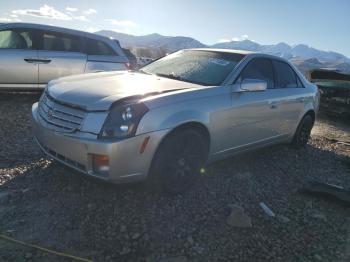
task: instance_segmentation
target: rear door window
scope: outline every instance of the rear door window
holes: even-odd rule
[[[116,54],[112,48],[102,41],[95,40],[91,39],[87,39],[86,50],[87,48],[87,54],[90,55],[116,55]]]
[[[263,80],[267,82],[267,88],[270,89],[274,88],[274,76],[272,64],[270,60],[265,58],[256,58],[249,62],[248,64],[243,70],[237,81],[237,82],[241,82],[245,79],[254,79]]]
[[[81,52],[80,43],[80,39],[79,37],[55,32],[46,31],[41,33],[41,50],[54,51],[75,52]]]
[[[33,34],[31,30],[23,29],[12,29],[10,30],[4,30],[0,31],[0,49],[32,49],[33,47]]]
[[[286,63],[281,61],[273,60],[274,70],[275,70],[276,84],[276,88],[297,88],[298,86],[296,75],[293,69]]]

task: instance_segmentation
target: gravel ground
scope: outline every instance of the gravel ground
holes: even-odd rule
[[[277,146],[239,156],[212,164],[194,187],[183,195],[171,198],[148,192],[142,185],[129,185],[121,186],[111,185],[87,178],[54,162],[43,155],[33,141],[30,128],[30,108],[32,103],[38,99],[38,95],[18,95],[0,94],[0,233],[24,241],[69,254],[98,261],[350,261],[350,209],[339,202],[313,196],[300,194],[298,190],[309,181],[328,182],[350,188],[350,148],[347,143],[350,139],[350,125],[321,117],[316,124],[311,140],[306,148],[297,151],[285,145]],[[0,239],[0,261],[75,261]],[[231,212],[237,205],[251,223],[244,227],[233,227],[226,222]],[[277,216],[269,217],[258,205],[263,201]]]

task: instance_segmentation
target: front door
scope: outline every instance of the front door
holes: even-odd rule
[[[82,53],[80,41],[79,37],[61,33],[48,31],[42,31],[39,38],[41,43],[38,55],[40,61],[39,68],[39,86],[44,87],[49,81],[57,78],[75,74],[80,74],[84,73],[87,58],[86,54]]]
[[[34,47],[34,39],[32,31],[27,29],[19,29],[6,29],[0,31],[0,88],[7,88],[11,89],[16,88],[38,88],[38,75],[37,52]]]
[[[280,131],[280,117],[281,117],[279,101],[280,101],[280,94],[274,90],[274,76],[272,64],[270,60],[265,58],[256,58],[249,62],[247,66],[242,71],[235,83],[237,86],[245,79],[255,79],[267,81],[267,89],[263,91],[252,91],[232,92],[231,97],[232,105],[231,105],[229,139],[229,151],[242,150],[261,144],[265,144],[281,137],[282,135]]]

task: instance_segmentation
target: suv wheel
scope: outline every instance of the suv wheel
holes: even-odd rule
[[[182,192],[189,188],[196,180],[200,174],[200,170],[205,163],[207,156],[207,151],[206,142],[200,133],[191,129],[186,130],[181,130],[167,137],[160,147],[156,154],[154,164],[151,171],[153,181],[160,185],[163,192],[170,195],[174,195]]]
[[[312,117],[310,116],[312,115],[306,115],[300,122],[296,132],[292,141],[292,145],[296,148],[298,149],[304,147],[307,143],[310,137],[311,132],[314,122]]]

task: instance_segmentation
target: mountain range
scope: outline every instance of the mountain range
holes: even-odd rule
[[[343,72],[350,72],[350,59],[342,54],[336,52],[319,50],[304,44],[300,44],[291,46],[283,42],[277,44],[267,45],[263,45],[247,39],[239,41],[233,41],[221,43],[217,43],[213,45],[206,45],[195,39],[190,37],[178,36],[164,36],[156,33],[142,36],[138,36],[107,30],[103,30],[95,33],[105,36],[114,38],[118,40],[122,47],[129,48],[133,51],[140,49],[148,49],[148,56],[155,58],[181,49],[190,48],[200,48],[205,47],[229,49],[236,49],[260,52],[275,55],[286,58],[297,66],[301,71],[305,72],[308,70],[316,68],[326,68]],[[163,55],[158,51],[163,49]]]

